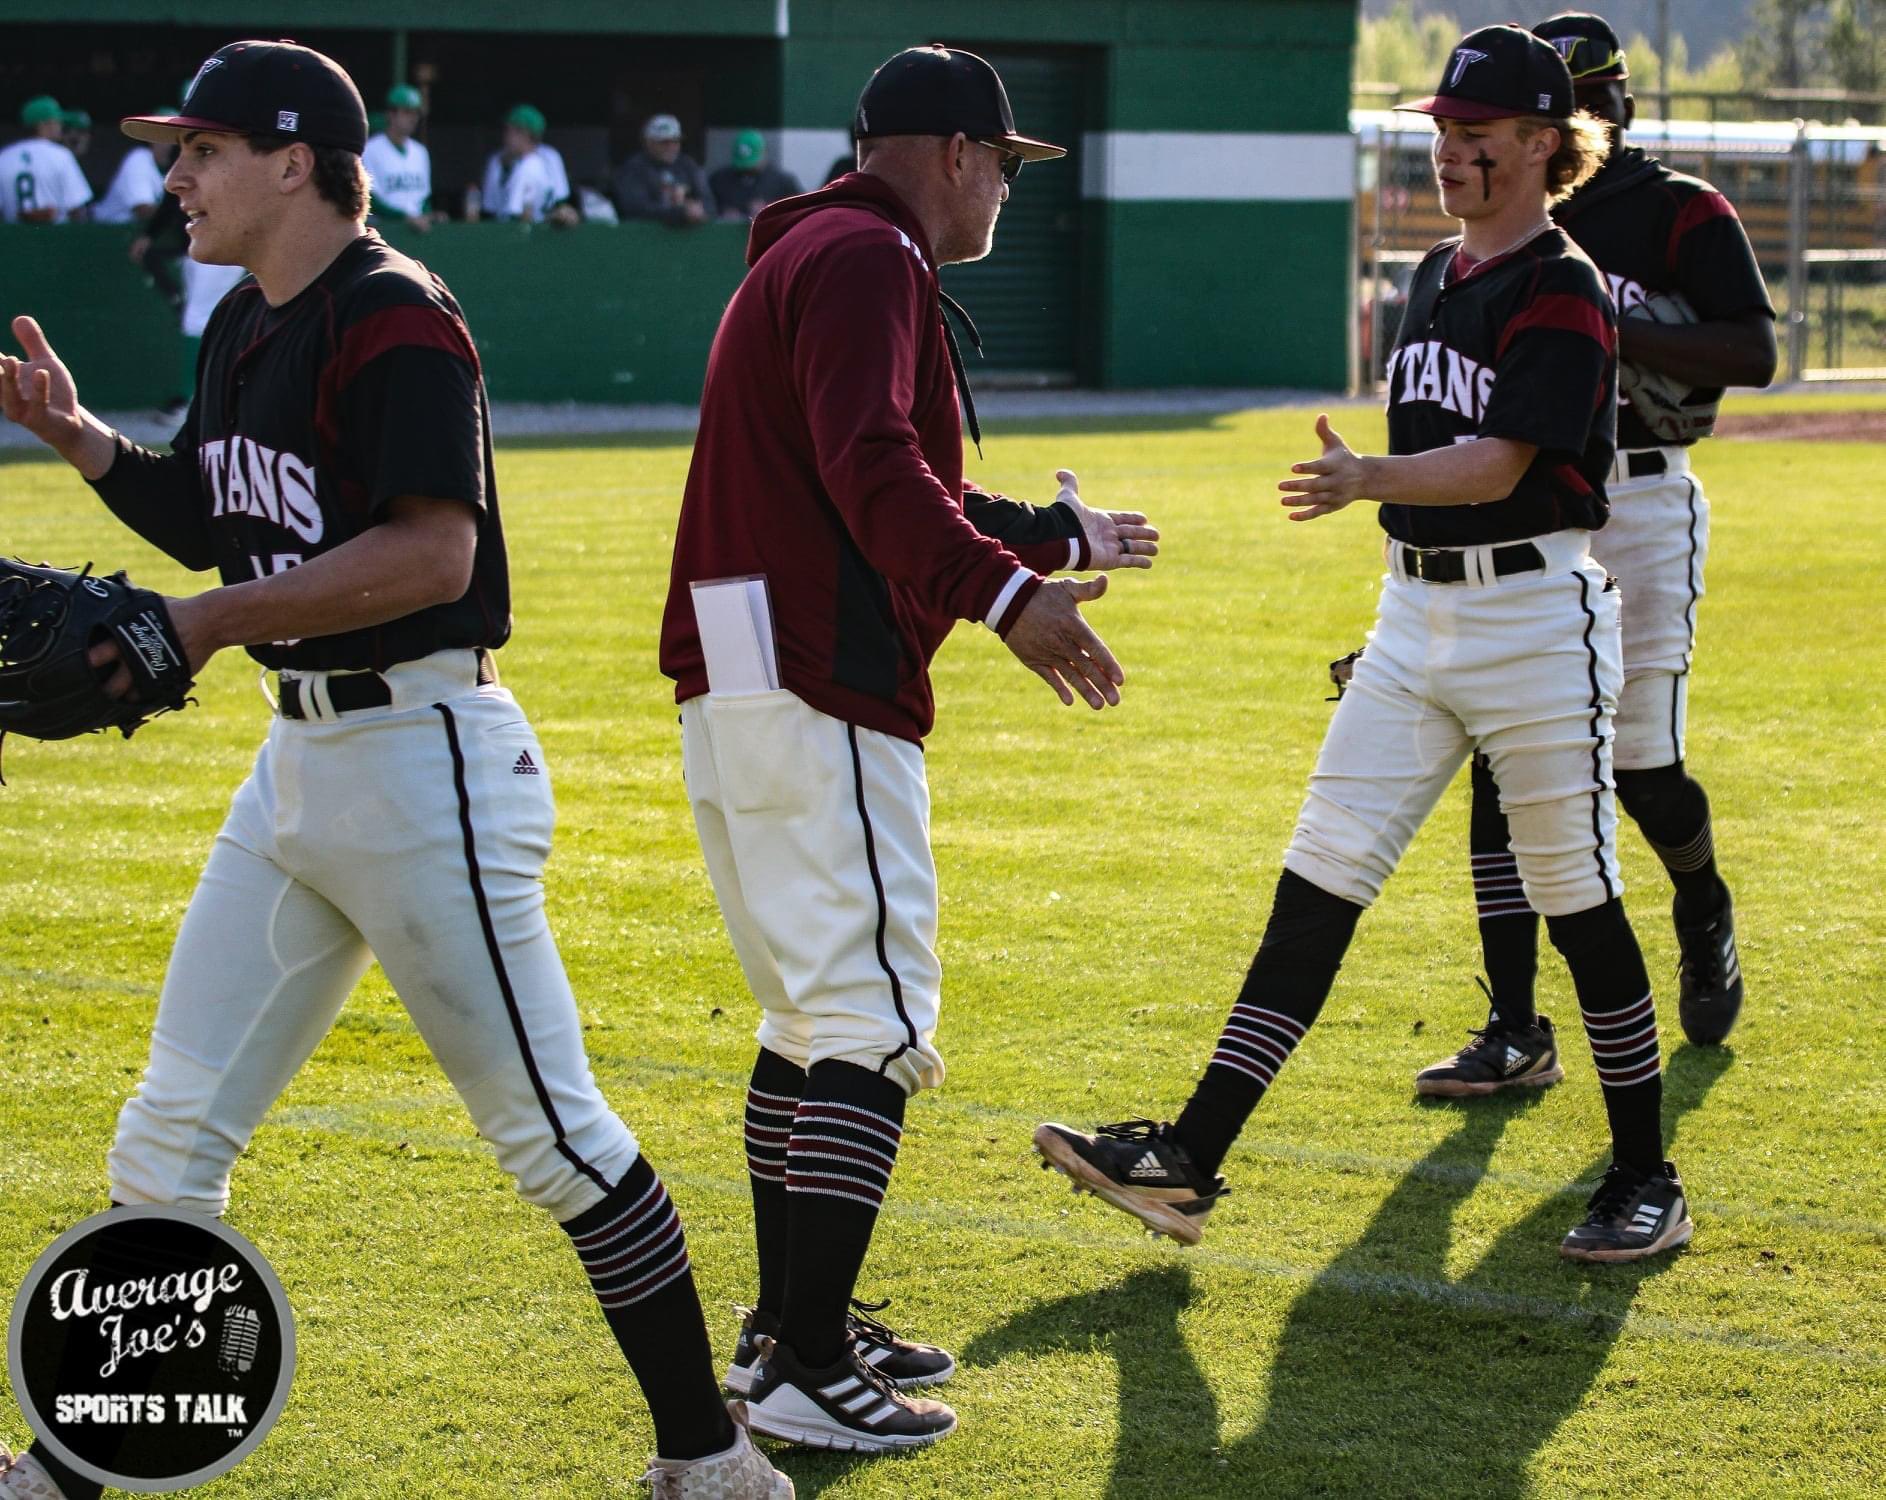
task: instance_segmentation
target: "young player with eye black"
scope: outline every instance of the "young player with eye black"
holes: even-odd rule
[[[1617,592],[1589,549],[1607,516],[1616,409],[1616,319],[1599,270],[1549,218],[1549,206],[1592,174],[1606,149],[1601,125],[1575,111],[1570,73],[1552,45],[1514,26],[1472,32],[1451,53],[1435,96],[1404,106],[1435,118],[1433,158],[1442,202],[1463,232],[1433,248],[1415,273],[1398,344],[1389,361],[1389,457],[1358,456],[1319,418],[1323,454],[1281,485],[1296,521],[1328,515],[1362,499],[1379,501],[1388,562],[1376,627],[1332,719],[1289,847],[1265,935],[1204,1074],[1175,1123],[1133,1118],[1089,1133],[1044,1123],[1033,1138],[1046,1164],[1180,1243],[1195,1243],[1226,1185],[1217,1170],[1252,1112],[1322,1008],[1361,916],[1468,755],[1488,759],[1527,896],[1571,969],[1607,1105],[1613,1162],[1560,1251],[1571,1259],[1629,1262],[1682,1245],[1693,1232],[1683,1188],[1662,1150],[1660,1049],[1649,978],[1620,897],[1611,765],[1612,717],[1623,681]]]
[[[1748,237],[1730,202],[1706,182],[1679,174],[1624,140],[1635,114],[1626,58],[1613,29],[1598,15],[1568,11],[1533,28],[1566,58],[1578,105],[1610,126],[1610,150],[1598,172],[1553,210],[1554,217],[1604,272],[1619,313],[1620,398],[1617,453],[1607,488],[1612,516],[1592,552],[1621,585],[1624,685],[1617,709],[1614,754],[1618,799],[1663,864],[1674,888],[1673,918],[1680,955],[1678,1013],[1689,1041],[1722,1043],[1738,1019],[1744,992],[1730,893],[1717,868],[1709,798],[1685,765],[1688,682],[1709,537],[1709,505],[1690,463],[1692,446],[1710,433],[1725,385],[1768,385],[1777,364],[1774,313]],[[1552,1022],[1535,1010],[1538,916],[1527,903],[1490,773],[1478,758],[1472,772],[1471,861],[1490,1005],[1487,1023],[1460,1052],[1417,1073],[1418,1093],[1460,1097],[1552,1083],[1562,1076]]]

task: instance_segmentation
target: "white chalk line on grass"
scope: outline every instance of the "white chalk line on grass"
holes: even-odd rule
[[[1582,1198],[1592,1190],[1592,1182],[1567,1182],[1496,1168],[1481,1168],[1254,1139],[1238,1143],[1233,1154],[1318,1169],[1365,1172],[1395,1178],[1411,1175],[1447,1186],[1475,1186],[1485,1183],[1523,1193],[1552,1198]],[[1816,1232],[1886,1240],[1886,1224],[1861,1219],[1774,1208],[1704,1197],[1691,1199],[1694,1208],[1715,1217],[1781,1225]],[[0,964],[0,980],[18,979],[75,990],[155,998],[158,987],[73,973]],[[747,1074],[652,1057],[611,1057],[609,1072],[639,1073],[714,1083],[744,1091]],[[926,1108],[1015,1126],[1019,1133],[1031,1130],[1040,1118],[1018,1110],[941,1093]],[[315,1112],[299,1111],[312,1125]],[[402,1023],[395,1019],[388,1029],[398,1029]]]
[[[1173,1263],[1206,1265],[1247,1275],[1334,1287],[1361,1296],[1395,1299],[1591,1329],[1607,1335],[1707,1344],[1851,1369],[1886,1369],[1886,1350],[1841,1348],[1818,1342],[1767,1335],[1632,1310],[1616,1315],[1576,1305],[1405,1274],[1338,1270],[1240,1254],[1208,1245],[1177,1251]],[[1071,1228],[1050,1217],[1022,1220],[933,1201],[892,1197],[880,1211],[896,1219],[1034,1244],[1049,1242],[1068,1250],[1119,1252],[1135,1245],[1130,1234],[1103,1235]],[[311,1107],[276,1112],[266,1121],[293,1129],[323,1130],[445,1154],[482,1155],[482,1148],[470,1138],[387,1126],[344,1109]],[[665,1169],[663,1180],[688,1190],[746,1201],[751,1196],[748,1181]],[[1542,1264],[1552,1248],[1541,1241]]]

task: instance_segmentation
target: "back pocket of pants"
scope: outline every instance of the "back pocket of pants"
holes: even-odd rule
[[[793,693],[784,689],[757,694],[724,696],[708,694],[703,701],[723,807],[738,814],[801,813],[809,805],[812,745],[808,729],[812,711]]]

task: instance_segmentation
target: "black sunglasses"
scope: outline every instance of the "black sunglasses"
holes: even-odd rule
[[[1001,175],[1006,183],[1014,183],[1026,161],[1023,157],[1001,143],[989,141],[979,140],[975,142],[1003,154],[1000,167]]]

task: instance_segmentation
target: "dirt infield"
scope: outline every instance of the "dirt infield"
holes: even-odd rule
[[[1886,442],[1886,410],[1768,412],[1743,410],[1726,413],[1719,418],[1714,436],[1731,440],[1758,441]]]

